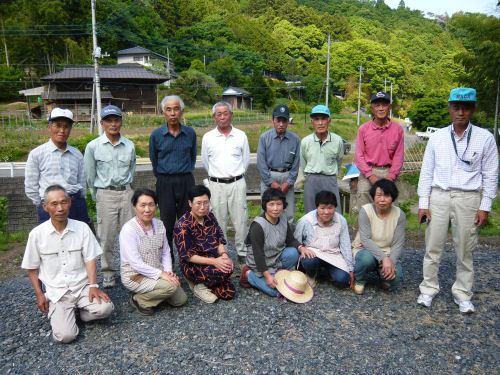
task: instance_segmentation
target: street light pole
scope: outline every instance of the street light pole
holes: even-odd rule
[[[327,65],[327,69],[326,88],[326,97],[325,104],[328,108],[329,96],[329,87],[330,67],[330,57],[331,37],[329,33],[328,38],[328,50]]]

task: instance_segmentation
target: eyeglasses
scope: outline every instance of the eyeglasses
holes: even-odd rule
[[[198,207],[209,207],[210,203],[210,201],[196,201],[198,202],[193,202],[193,206]]]

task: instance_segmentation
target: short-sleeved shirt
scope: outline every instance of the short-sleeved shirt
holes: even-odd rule
[[[79,193],[83,197],[85,196],[86,186],[86,180],[84,167],[83,156],[79,150],[67,144],[64,152],[59,149],[50,139],[49,141],[33,149],[29,154],[25,169],[25,192],[27,197],[36,205],[40,204],[47,187],[56,184],[60,185],[71,195]]]
[[[195,255],[212,258],[218,257],[218,248],[220,244],[227,244],[223,233],[214,215],[210,212],[204,218],[203,224],[198,222],[191,212],[187,212],[176,223],[174,229],[174,239],[179,255],[180,265],[182,272],[189,264],[188,259]]]
[[[175,137],[171,134],[166,123],[159,128],[155,129],[151,134],[149,144],[149,154],[155,176],[162,174],[178,174],[189,173],[193,171],[195,167],[197,150],[196,141],[196,133],[192,128],[181,125],[179,132]]]
[[[97,188],[105,188],[111,186],[117,187],[127,185],[132,183],[136,165],[136,156],[134,143],[121,135],[117,144],[113,145],[104,132],[104,134],[88,143],[85,150],[84,159],[84,163],[88,186],[94,200],[96,199],[95,193]]]
[[[329,132],[324,142],[322,143],[315,133],[309,135],[304,138],[301,143],[300,159],[301,163],[301,167],[305,175],[310,174],[336,175],[338,172],[341,166],[343,158],[343,145],[342,138],[336,134]]]
[[[85,264],[103,253],[87,224],[76,220],[68,219],[67,225],[62,234],[57,231],[50,220],[39,225],[30,232],[24,256],[21,267],[25,269],[39,269],[39,278],[46,287],[46,295],[51,302],[55,303],[68,291],[77,298],[83,289],[89,282]]]

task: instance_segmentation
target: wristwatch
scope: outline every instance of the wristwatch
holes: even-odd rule
[[[89,286],[90,288],[94,287],[95,288],[99,288],[99,284],[90,284]]]

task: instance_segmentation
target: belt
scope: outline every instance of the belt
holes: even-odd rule
[[[209,177],[209,180],[214,182],[223,183],[231,183],[241,179],[244,175],[239,175],[239,176],[227,178],[221,178],[213,177]]]
[[[277,172],[287,172],[291,170],[291,167],[287,167],[289,168],[270,168],[269,167],[270,171]]]
[[[108,186],[104,188],[97,188],[99,189],[108,190],[119,191],[123,191],[127,189],[127,186],[125,185],[121,185],[123,186]]]

